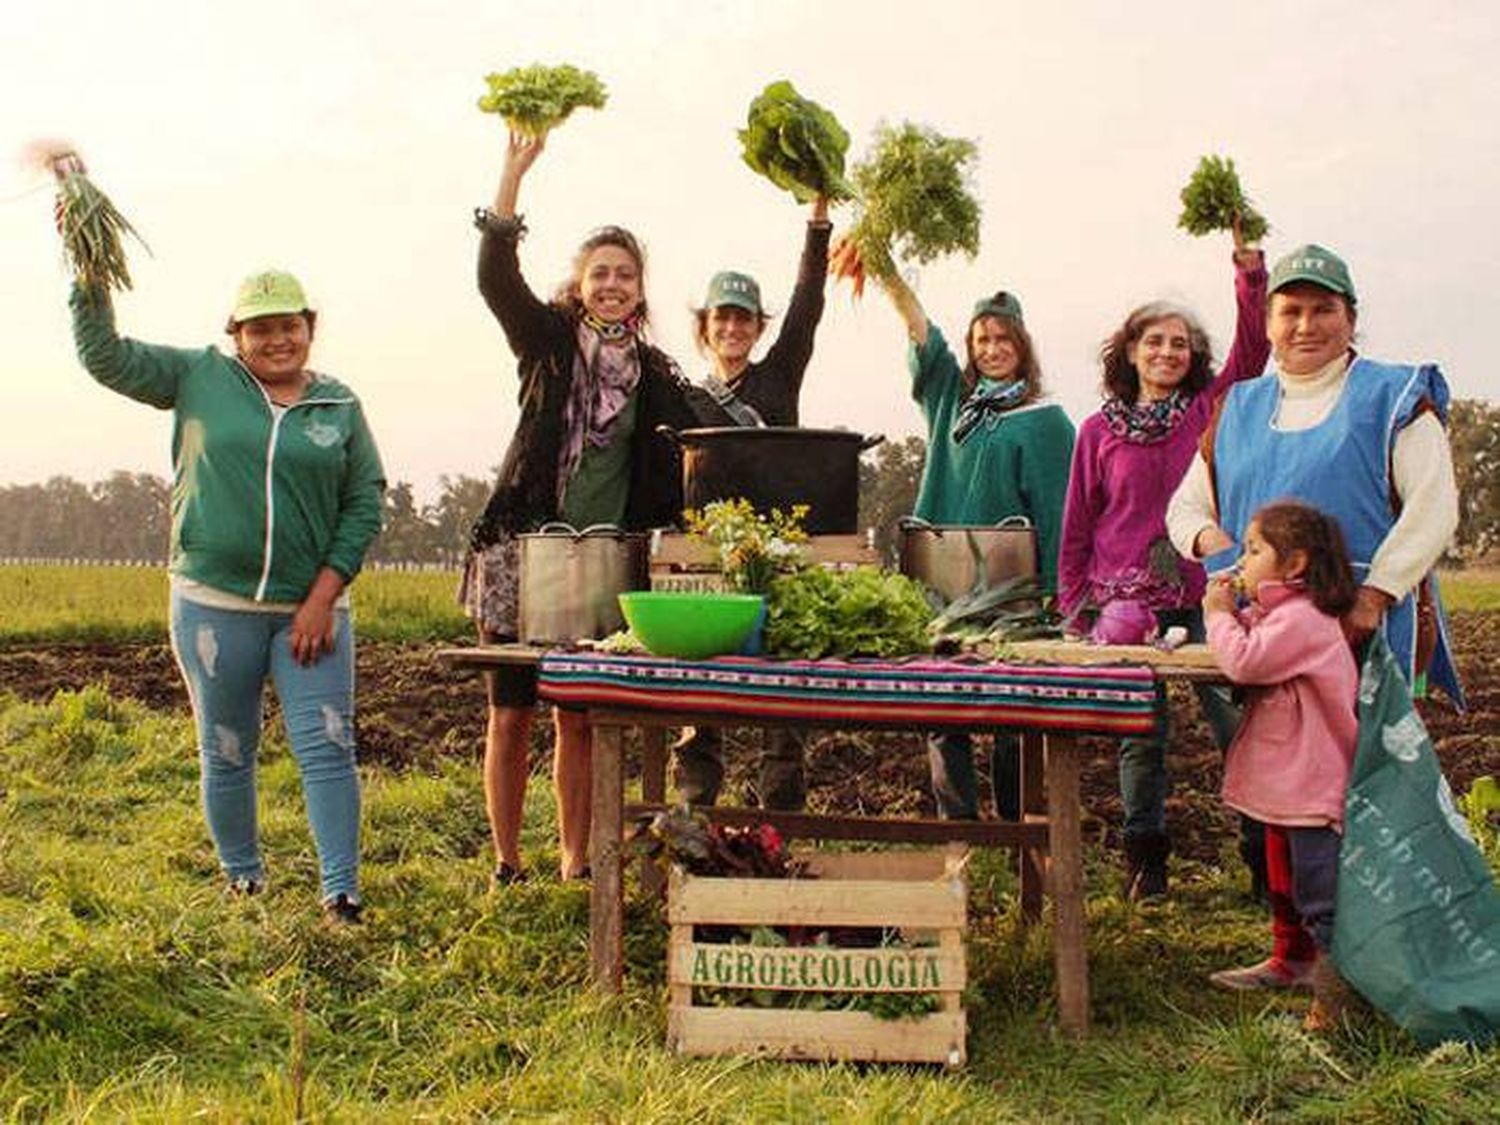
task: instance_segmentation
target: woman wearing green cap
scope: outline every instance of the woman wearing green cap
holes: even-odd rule
[[[760,359],[750,359],[770,320],[754,277],[735,271],[722,271],[711,277],[702,306],[694,310],[696,342],[713,367],[696,389],[692,399],[699,426],[796,426],[799,422],[798,399],[824,306],[824,287],[831,229],[826,198],[814,201],[803,245],[795,287],[776,339]],[[764,730],[757,796],[760,807],[796,811],[805,805],[802,737],[793,730]],[[675,748],[677,784],[681,798],[691,803],[713,805],[717,799],[723,778],[722,735],[716,728],[689,729]]]
[[[1358,300],[1348,267],[1335,253],[1317,245],[1304,245],[1278,260],[1270,275],[1267,326],[1277,377],[1236,386],[1227,397],[1210,446],[1200,454],[1174,496],[1168,512],[1168,529],[1178,549],[1214,571],[1231,565],[1251,512],[1270,499],[1295,497],[1338,518],[1361,582],[1358,604],[1343,620],[1356,644],[1380,627],[1415,688],[1426,675],[1458,703],[1463,701],[1431,572],[1458,525],[1458,495],[1445,428],[1449,396],[1446,380],[1435,365],[1386,364],[1360,356],[1353,347]]]
[[[1100,349],[1105,400],[1101,409],[1082,423],[1074,452],[1059,561],[1059,611],[1084,630],[1096,616],[1095,634],[1103,641],[1141,639],[1109,635],[1114,611],[1166,628],[1181,627],[1196,641],[1204,638],[1200,603],[1206,584],[1202,566],[1177,554],[1166,535],[1165,512],[1173,491],[1190,464],[1213,410],[1233,384],[1262,373],[1269,351],[1264,329],[1266,274],[1262,252],[1238,244],[1233,254],[1237,320],[1233,345],[1218,376],[1207,335],[1191,311],[1165,302],[1151,302],[1134,309]],[[1164,688],[1159,691],[1156,732],[1149,738],[1124,740],[1119,758],[1127,897],[1156,897],[1167,893],[1167,708]],[[1219,748],[1227,749],[1239,717],[1218,688],[1202,687],[1197,695]],[[1246,843],[1252,870],[1259,872],[1260,836]]]
[[[519,535],[560,518],[578,528],[607,523],[637,530],[677,523],[681,515],[681,471],[675,448],[654,431],[658,423],[682,429],[692,425],[685,381],[672,359],[647,341],[643,250],[623,227],[603,227],[586,239],[573,258],[571,275],[551,301],[539,300],[522,277],[517,247],[527,227],[516,209],[521,181],[544,148],[545,138],[511,133],[494,205],[475,216],[481,235],[478,269],[479,288],[518,362],[520,417],[489,502],[471,534],[471,548],[460,596],[485,641],[514,640],[518,629]],[[516,669],[487,675],[489,709],[483,778],[499,885],[523,878],[519,841],[537,689],[535,670]],[[582,715],[558,710],[553,767],[558,809],[562,877],[587,876],[591,779],[589,729]]]
[[[255,775],[265,681],[272,681],[301,776],[306,809],[319,856],[322,904],[332,922],[357,922],[360,805],[353,717],[354,644],[346,588],[358,573],[367,549],[380,528],[384,472],[359,402],[344,384],[306,367],[317,319],[295,277],[269,269],[249,276],[240,287],[227,326],[235,354],[146,344],[117,336],[109,291],[75,286],[71,296],[74,340],[81,363],[95,380],[116,392],[174,415],[171,555],[171,641],[191,699],[197,730],[205,815],[232,892],[255,895],[267,883],[257,832]]]
[[[1211,573],[1231,565],[1254,512],[1272,499],[1297,499],[1337,519],[1360,585],[1356,605],[1343,618],[1345,634],[1357,645],[1379,628],[1415,691],[1428,677],[1462,707],[1463,699],[1432,570],[1458,525],[1458,496],[1445,428],[1449,388],[1434,365],[1393,365],[1367,359],[1353,349],[1358,299],[1349,269],[1337,254],[1309,243],[1280,258],[1270,273],[1267,328],[1276,375],[1239,384],[1229,392],[1207,442],[1172,498],[1167,515],[1169,534],[1182,555],[1202,560]],[[1268,833],[1266,851],[1273,919],[1273,954],[1255,965],[1214,973],[1212,983],[1231,990],[1302,988],[1318,978],[1317,951],[1293,905],[1287,837]]]
[[[1048,594],[1056,590],[1058,547],[1075,429],[1061,407],[1044,399],[1040,368],[1016,295],[1002,290],[974,304],[964,335],[965,363],[961,368],[940,329],[930,321],[915,294],[898,276],[882,284],[908,329],[911,391],[927,423],[927,455],[914,515],[933,524],[988,524],[1019,516],[1028,519],[1037,532],[1038,583]],[[963,732],[934,735],[929,743],[929,761],[939,815],[949,818],[973,819],[978,817],[978,791],[969,736]],[[996,733],[990,762],[997,810],[1004,819],[1019,818],[1019,740],[1013,733]]]

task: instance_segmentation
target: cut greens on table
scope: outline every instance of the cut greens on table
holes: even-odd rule
[[[1270,228],[1265,218],[1255,210],[1243,191],[1232,159],[1209,155],[1202,157],[1192,176],[1180,193],[1183,209],[1177,225],[1196,237],[1227,229],[1236,232],[1236,242],[1255,243],[1263,239]]]
[[[747,165],[805,204],[821,196],[834,203],[854,198],[854,190],[844,175],[849,136],[836,117],[822,106],[799,95],[790,81],[782,80],[770,84],[749,106],[747,126],[737,133],[743,147],[742,158]]]
[[[897,259],[920,265],[960,251],[972,259],[979,250],[980,205],[968,187],[971,170],[977,156],[977,145],[966,139],[946,137],[929,128],[908,122],[898,126],[877,126],[870,154],[851,169],[861,211],[846,239],[841,239],[830,255],[830,273],[853,281],[856,294],[862,292],[865,276],[892,277],[897,273]]]
[[[578,107],[603,108],[607,99],[607,90],[595,74],[567,64],[552,66],[537,64],[486,75],[489,92],[478,99],[478,107],[482,112],[498,114],[517,132],[538,137],[560,124]]]
[[[765,642],[766,655],[778,658],[818,659],[825,657],[898,657],[930,652],[927,628],[932,613],[921,585],[904,575],[867,566],[838,571],[812,566],[774,578],[770,587]]]

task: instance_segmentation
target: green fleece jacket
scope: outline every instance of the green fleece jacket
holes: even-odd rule
[[[216,589],[265,602],[301,602],[322,566],[332,567],[348,582],[358,573],[368,546],[380,529],[384,472],[358,399],[338,381],[315,373],[300,402],[277,413],[261,385],[239,361],[211,348],[183,349],[146,344],[117,336],[108,294],[74,287],[71,302],[75,346],[82,364],[97,382],[130,398],[174,413],[170,571]]]
[[[951,436],[961,403],[961,369],[938,327],[930,324],[923,346],[911,346],[908,356],[913,395],[926,419],[928,430],[927,456],[914,514],[934,524],[990,524],[1015,515],[1027,517],[1037,530],[1039,579],[1044,590],[1055,591],[1063,507],[1066,494],[1075,430],[1067,415],[1055,404],[1037,403],[1021,406],[981,425],[960,444]]]

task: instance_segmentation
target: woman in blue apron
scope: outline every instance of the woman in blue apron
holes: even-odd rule
[[[1278,260],[1270,276],[1267,326],[1277,377],[1240,383],[1229,394],[1211,437],[1174,496],[1168,514],[1169,533],[1180,552],[1203,560],[1211,573],[1231,565],[1251,513],[1273,499],[1300,499],[1336,517],[1346,538],[1360,586],[1357,604],[1344,619],[1345,631],[1356,644],[1379,627],[1416,693],[1430,682],[1463,706],[1433,570],[1458,525],[1458,495],[1445,426],[1450,394],[1437,366],[1382,363],[1360,356],[1353,347],[1358,298],[1348,268],[1336,253],[1308,244]]]

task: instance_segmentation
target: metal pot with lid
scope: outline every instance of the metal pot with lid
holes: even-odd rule
[[[1037,572],[1036,530],[1025,516],[1013,516],[992,525],[935,525],[913,515],[900,520],[899,567],[902,573],[924,583],[949,602],[973,589],[977,583],[982,559],[987,586],[1016,577],[1035,576]]]
[[[649,560],[646,534],[626,532],[612,524],[595,525],[579,530],[566,523],[554,522],[543,525],[537,532],[520,535],[518,631],[522,643],[539,644],[566,643],[587,638],[598,639],[625,627],[617,597],[620,592],[649,588]]]
[[[679,445],[682,451],[684,507],[700,508],[712,501],[745,498],[761,513],[805,504],[810,509],[803,525],[810,534],[852,534],[858,531],[859,454],[884,440],[883,435],[864,435],[846,430],[775,426],[709,427],[677,431],[662,425],[657,429]]]

